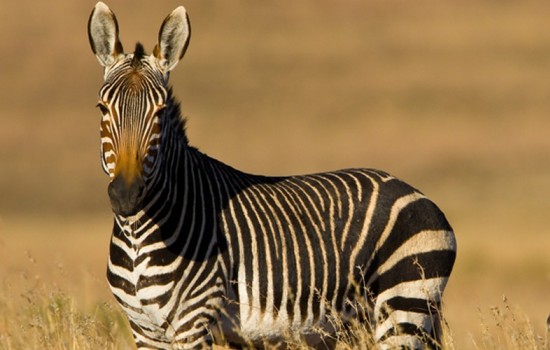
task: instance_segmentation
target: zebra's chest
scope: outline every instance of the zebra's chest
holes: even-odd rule
[[[143,253],[140,246],[134,245],[123,250],[119,249],[121,244],[114,239],[111,243],[111,250],[108,271],[108,280],[113,294],[132,322],[150,329],[156,329],[161,332],[170,321],[169,319],[171,291],[173,286],[173,282],[162,284],[158,283],[158,266],[152,263],[152,257]]]

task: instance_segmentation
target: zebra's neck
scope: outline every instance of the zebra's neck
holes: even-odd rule
[[[181,117],[179,104],[174,99],[170,90],[168,102],[162,122],[163,130],[158,162],[152,176],[147,182],[147,192],[143,209],[137,215],[127,218],[117,217],[115,233],[133,241],[132,245],[139,246],[156,242],[165,246],[176,255],[192,260],[204,260],[213,254],[219,238],[219,214],[226,204],[239,190],[255,182],[258,177],[245,174],[209,157],[190,145],[185,132],[185,120]]]

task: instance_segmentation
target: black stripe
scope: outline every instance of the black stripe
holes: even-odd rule
[[[418,313],[422,313],[428,315],[438,315],[440,311],[439,308],[439,303],[434,304],[434,303],[425,299],[414,298],[410,298],[399,296],[386,300],[381,309],[382,311],[380,317],[377,322],[381,323],[387,318],[392,311],[404,311]]]
[[[441,251],[441,250],[412,255],[404,258],[377,278],[370,286],[371,291],[377,295],[395,286],[400,283],[419,280],[428,279],[439,277],[448,277],[452,268],[456,253],[453,251],[445,250]]]
[[[423,340],[427,337],[426,332],[423,328],[417,326],[417,325],[410,323],[399,323],[398,325],[389,329],[379,340],[381,342],[393,336],[405,335],[409,335],[416,336]]]

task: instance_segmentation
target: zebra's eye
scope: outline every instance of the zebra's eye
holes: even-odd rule
[[[109,110],[105,105],[100,102],[96,105],[98,107],[103,115],[109,114]]]
[[[153,115],[158,117],[159,116],[160,116],[165,109],[166,107],[166,105],[160,105],[158,106],[157,106],[156,110],[155,110]]]

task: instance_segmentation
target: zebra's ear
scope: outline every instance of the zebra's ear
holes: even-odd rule
[[[102,65],[107,68],[111,66],[123,52],[122,44],[119,39],[118,23],[114,14],[107,5],[100,1],[95,6],[90,16],[88,23],[88,35],[92,50]]]
[[[186,11],[184,7],[180,6],[166,17],[161,26],[159,33],[158,41],[153,53],[156,58],[160,68],[162,69],[165,74],[174,69],[179,61],[185,53],[190,39],[190,22]]]

